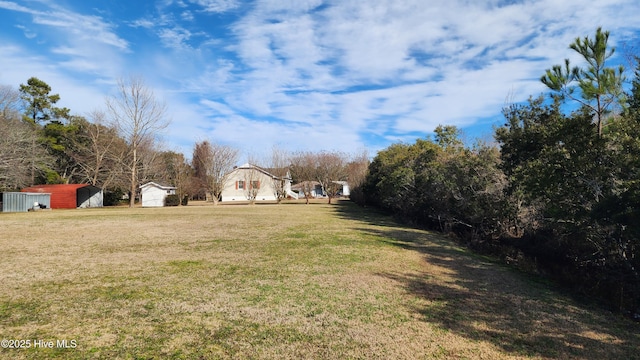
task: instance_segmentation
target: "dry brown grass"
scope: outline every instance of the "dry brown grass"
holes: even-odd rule
[[[3,288],[0,298],[0,339],[77,340],[76,349],[10,349],[0,349],[1,358],[101,358],[105,359],[154,358],[250,358],[385,359],[443,358],[500,359],[523,358],[637,358],[640,341],[638,325],[601,310],[582,305],[542,284],[461,249],[439,235],[400,226],[388,218],[343,202],[337,205],[313,204],[308,206],[296,204],[241,206],[194,206],[156,209],[126,208],[55,211],[20,214],[0,214],[0,278]]]

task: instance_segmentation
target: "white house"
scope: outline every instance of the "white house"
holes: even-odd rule
[[[277,200],[276,182],[284,181],[284,191],[286,195],[297,199],[297,195],[291,191],[291,179],[287,171],[287,175],[282,178],[274,175],[267,170],[248,163],[235,168],[232,172],[228,174],[226,182],[221,195],[221,202],[248,201],[273,201]]]
[[[307,188],[310,190],[310,198],[322,198],[326,195],[322,186],[319,182],[315,181],[304,181],[292,186],[292,190],[298,193],[300,197],[305,197],[304,193]]]
[[[335,181],[333,182],[342,186],[341,190],[338,191],[338,195],[341,196],[347,197],[350,196],[350,190],[349,185],[347,181]]]
[[[328,196],[325,190],[319,182],[315,181],[304,181],[292,186],[292,190],[301,195],[299,196],[304,196],[304,191],[307,186],[310,190],[310,198],[322,198]],[[347,181],[332,181],[332,183],[338,184],[340,189],[336,195],[341,196],[347,197],[350,195],[350,191],[349,186]]]
[[[171,195],[175,194],[176,188],[171,186],[166,186],[158,184],[154,182],[150,182],[140,186],[141,194],[141,202],[143,207],[163,207],[167,195]]]

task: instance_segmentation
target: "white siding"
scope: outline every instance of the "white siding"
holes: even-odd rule
[[[275,201],[276,199],[273,181],[272,177],[259,170],[239,167],[235,169],[230,173],[224,188],[223,189],[221,199],[223,202],[248,201],[247,196],[247,192],[243,189],[238,188],[238,181],[244,181],[246,185],[248,179],[253,178],[254,181],[259,181],[259,190],[257,195],[255,201]],[[253,170],[253,174],[249,173]]]
[[[141,201],[143,207],[164,207],[164,201],[166,196],[171,194],[175,194],[175,188],[162,186],[154,183],[149,183],[141,186]]]

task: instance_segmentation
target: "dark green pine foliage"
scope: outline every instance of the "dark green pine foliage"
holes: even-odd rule
[[[31,77],[27,82],[27,85],[21,84],[19,90],[21,97],[25,102],[26,106],[25,113],[25,117],[34,123],[46,122],[55,119],[68,118],[70,110],[66,108],[60,108],[53,106],[61,99],[58,94],[49,95],[51,88],[47,83],[35,77]]]
[[[635,61],[637,65],[634,74],[634,78],[632,81],[632,87],[631,92],[629,96],[628,103],[628,107],[629,111],[634,112],[640,112],[640,57],[635,56]]]
[[[83,180],[77,177],[80,171],[80,166],[74,157],[76,150],[74,148],[78,138],[80,129],[76,121],[73,120],[66,124],[58,120],[52,120],[44,125],[42,142],[46,147],[48,152],[55,160],[51,168],[47,173],[46,183],[74,183]]]
[[[50,94],[52,89],[47,83],[35,77],[30,77],[26,84],[21,84],[19,88],[20,97],[25,102],[25,111],[23,115],[23,121],[31,125],[37,134],[37,141],[32,142],[30,151],[35,153],[38,149],[45,148],[49,155],[44,161],[31,158],[31,183],[60,183],[71,182],[78,166],[69,154],[69,147],[72,138],[77,131],[76,127],[70,124],[64,124],[71,119],[69,109],[54,106],[60,99],[59,94]]]
[[[608,67],[606,61],[612,57],[616,49],[608,46],[609,32],[598,28],[593,39],[588,37],[578,38],[568,47],[580,55],[588,64],[584,67],[571,67],[569,59],[565,59],[564,65],[556,65],[546,71],[541,80],[545,85],[555,92],[556,99],[563,100],[567,98],[576,101],[593,113],[596,121],[598,136],[602,135],[604,123],[614,105],[625,105],[623,86],[625,79],[623,65],[616,68]]]

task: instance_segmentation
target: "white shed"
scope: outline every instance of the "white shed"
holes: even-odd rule
[[[171,195],[175,194],[176,188],[172,186],[167,186],[158,184],[154,182],[150,182],[140,186],[141,194],[141,203],[143,207],[163,207],[165,203],[165,199],[167,195]]]
[[[338,195],[341,196],[347,197],[350,196],[350,190],[349,185],[347,181],[335,181],[333,182],[342,186],[342,189],[338,191]]]

